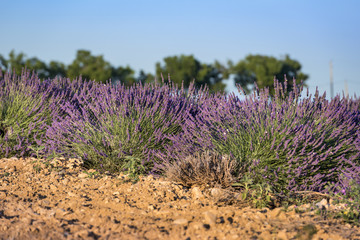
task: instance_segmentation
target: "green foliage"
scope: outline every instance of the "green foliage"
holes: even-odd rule
[[[122,83],[120,84],[125,84],[126,86],[130,86],[136,83],[137,81],[137,80],[134,75],[135,71],[128,66],[124,67],[122,67],[121,66],[116,68],[112,67],[112,74],[111,72],[112,83],[115,84],[118,82]]]
[[[354,179],[349,179],[349,189],[346,190],[339,187],[333,188],[334,184],[329,184],[328,188],[331,189],[330,194],[334,200],[334,204],[345,204],[346,208],[345,209],[341,209],[336,215],[336,217],[339,217],[345,220],[346,222],[358,225],[360,225],[360,205],[359,207],[360,199],[360,184],[353,180]]]
[[[144,84],[147,83],[151,83],[155,81],[155,77],[151,74],[150,73],[146,73],[142,70],[140,70],[139,77],[138,75],[137,82]]]
[[[37,58],[35,57],[33,57],[26,60],[24,65],[28,67],[27,68],[32,70],[36,72],[39,78],[44,79],[48,78],[49,76],[49,74],[46,63],[45,63]]]
[[[48,77],[51,79],[55,78],[56,76],[65,77],[67,74],[67,67],[63,63],[56,61],[51,61],[49,65],[48,67],[47,65],[48,73]]]
[[[96,80],[97,82],[104,83],[111,78],[113,84],[119,83],[130,86],[136,83],[149,83],[154,81],[154,76],[141,70],[138,77],[135,77],[135,71],[128,66],[124,67],[121,66],[117,67],[111,66],[109,62],[105,61],[102,56],[93,56],[90,51],[82,50],[77,51],[75,60],[68,66],[63,63],[56,61],[51,61],[47,64],[35,57],[27,58],[25,54],[23,53],[16,54],[14,50],[12,50],[9,55],[8,59],[1,55],[0,56],[0,68],[3,73],[10,71],[20,75],[22,71],[25,67],[31,71],[35,71],[40,79],[42,80],[50,78],[51,79],[58,77],[68,77],[72,79],[81,75],[83,79],[90,80]]]
[[[274,77],[280,80],[280,82],[285,82],[284,75],[289,79],[295,78],[297,84],[308,79],[308,75],[301,72],[301,65],[298,61],[291,59],[287,54],[284,59],[279,60],[273,57],[266,56],[260,55],[248,55],[244,60],[240,60],[237,64],[233,64],[230,60],[229,65],[229,73],[235,75],[235,84],[239,84],[248,94],[251,90],[249,87],[256,83],[259,89],[269,87],[270,91],[270,95],[274,95]],[[291,91],[291,88],[288,89]]]
[[[241,195],[241,199],[245,201],[247,201],[254,207],[259,208],[270,207],[271,204],[272,206],[272,197],[271,193],[273,192],[272,188],[269,184],[265,183],[255,183],[251,176],[248,175],[250,174],[245,174],[240,180],[240,181],[232,185],[234,187],[242,187]]]
[[[0,67],[5,71],[15,72],[17,75],[21,75],[22,69],[26,67],[28,69],[36,72],[39,78],[42,79],[53,78],[59,75],[64,77],[66,74],[66,66],[62,63],[54,61],[51,61],[49,65],[35,57],[30,58],[26,58],[26,55],[23,53],[16,54],[14,50],[12,50],[9,55],[9,58],[7,59],[0,54]]]
[[[29,146],[29,149],[33,150],[36,154],[36,158],[39,159],[41,155],[42,154],[40,154],[45,147],[43,146]]]
[[[1,62],[3,66],[5,71],[16,71],[14,72],[18,75],[21,75],[22,69],[25,65],[25,59],[26,55],[23,53],[16,54],[14,50],[12,50],[9,54],[9,59],[5,59],[5,58],[1,56]]]
[[[129,156],[125,156],[124,158],[125,160],[121,168],[124,169],[124,173],[129,175],[130,178],[136,180],[138,180],[138,177],[146,172],[146,170],[145,165],[144,167],[141,160],[139,157]]]
[[[156,78],[161,80],[161,73],[165,76],[170,75],[172,81],[180,85],[184,82],[185,89],[187,89],[192,81],[195,81],[195,86],[198,88],[206,84],[211,92],[225,92],[226,84],[222,81],[233,75],[235,84],[239,84],[248,94],[255,82],[259,88],[270,87],[270,95],[274,95],[273,82],[274,77],[284,82],[284,74],[288,79],[297,78],[297,84],[308,79],[308,75],[301,72],[301,64],[297,61],[292,59],[287,55],[282,59],[260,55],[249,55],[244,59],[235,64],[231,61],[228,61],[227,67],[216,61],[212,64],[208,64],[202,63],[192,55],[169,56],[163,59],[164,65],[159,62],[156,65]],[[138,77],[134,76],[135,71],[128,66],[124,67],[115,67],[105,60],[102,55],[97,56],[93,56],[90,51],[84,50],[78,50],[74,61],[68,66],[62,63],[55,61],[51,61],[48,65],[35,57],[27,59],[24,53],[15,54],[14,50],[10,52],[8,59],[0,55],[0,68],[5,71],[14,71],[20,76],[22,68],[26,66],[28,69],[36,71],[41,79],[54,78],[57,76],[73,78],[77,77],[81,74],[83,79],[104,83],[111,78],[113,83],[119,82],[128,86],[141,82],[142,84],[153,82],[155,77],[151,74],[140,71]]]
[[[111,78],[112,69],[110,63],[109,63],[103,59],[103,56],[92,56],[90,51],[82,50],[78,50],[76,55],[76,59],[68,66],[67,75],[69,78],[73,79],[79,76],[79,74],[82,75],[82,78],[88,80],[94,80],[97,82],[104,83]]]
[[[185,89],[189,88],[191,82],[195,80],[195,86],[199,87],[206,84],[211,92],[219,91],[224,92],[226,85],[221,81],[223,80],[221,71],[215,67],[219,65],[218,63],[212,65],[210,64],[202,64],[192,55],[182,55],[178,56],[167,57],[163,59],[165,65],[163,66],[159,63],[156,64],[156,74],[158,78],[162,74],[171,76],[171,81],[179,85],[180,86],[183,82]]]

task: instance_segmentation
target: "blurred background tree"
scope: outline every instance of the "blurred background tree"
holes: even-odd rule
[[[66,68],[64,64],[56,61],[51,61],[49,65],[35,57],[30,58],[26,58],[26,55],[23,53],[16,54],[13,49],[9,54],[9,58],[7,59],[0,54],[0,66],[3,72],[8,71],[14,72],[18,75],[20,75],[24,67],[32,71],[35,71],[41,79],[53,78],[57,76],[66,76]]]
[[[297,85],[303,81],[305,87],[306,86],[305,82],[309,76],[301,72],[301,64],[297,61],[292,59],[287,55],[282,59],[277,59],[273,57],[260,55],[248,55],[244,60],[240,60],[237,64],[233,64],[230,60],[228,63],[228,74],[234,74],[234,83],[240,85],[247,93],[251,92],[255,82],[260,89],[266,87],[268,87],[272,96],[274,93],[274,77],[276,77],[280,82],[284,82],[285,78],[285,74],[290,85],[288,90],[291,91],[292,87],[293,80],[295,77]]]
[[[25,65],[25,54],[23,53],[16,54],[14,50],[12,50],[9,54],[9,58],[7,59],[1,55],[0,56],[1,63],[4,70],[5,71],[16,71],[14,72],[18,75],[20,75],[22,71],[22,69]]]
[[[170,75],[171,81],[178,84],[180,86],[184,81],[184,88],[188,88],[191,82],[195,80],[195,86],[199,87],[205,84],[207,84],[211,92],[219,91],[224,92],[225,90],[226,84],[222,83],[222,72],[217,67],[217,63],[213,64],[203,64],[198,61],[193,55],[181,55],[179,56],[173,56],[167,57],[163,59],[164,65],[162,65],[158,62],[156,65],[156,75],[159,81],[161,73],[166,78],[167,75]]]
[[[97,82],[104,83],[111,78],[112,73],[112,69],[110,63],[104,60],[102,55],[98,56],[92,56],[90,51],[84,50],[78,50],[76,56],[75,60],[68,66],[67,73],[67,77],[72,79],[76,78],[80,75],[82,75],[82,78],[88,80],[94,80]]]
[[[116,67],[112,67],[111,79],[113,84],[117,84],[119,83],[123,84],[127,86],[131,86],[133,84],[137,82],[137,80],[134,75],[135,73],[135,71],[128,66],[124,67],[120,67],[122,66],[115,68]]]
[[[51,61],[47,67],[49,74],[49,78],[52,79],[56,77],[66,77],[67,75],[67,67],[63,63],[56,61]]]
[[[138,82],[143,84],[153,82],[155,81],[155,76],[149,73],[147,73],[142,70],[140,70],[139,77],[138,75],[137,82]]]
[[[171,81],[179,85],[184,81],[184,87],[188,88],[191,82],[195,80],[195,86],[199,87],[206,84],[211,92],[225,92],[226,85],[223,81],[229,79],[233,79],[234,83],[239,85],[248,93],[252,91],[255,82],[259,88],[269,87],[271,96],[274,94],[273,81],[275,76],[280,82],[284,81],[285,74],[290,84],[288,90],[292,90],[292,79],[295,78],[298,85],[302,79],[306,87],[305,81],[310,77],[301,71],[301,64],[287,55],[279,60],[274,57],[261,55],[249,55],[244,59],[238,61],[235,65],[231,60],[224,65],[217,61],[211,64],[202,63],[192,55],[181,55],[179,56],[171,56],[163,58],[163,64],[156,62],[156,80],[161,83],[161,73],[167,81],[168,74],[170,74]],[[67,66],[59,61],[52,61],[48,64],[35,57],[29,58],[23,53],[16,54],[12,49],[7,59],[0,54],[0,66],[3,71],[14,71],[20,76],[23,67],[36,71],[41,79],[54,78],[58,76],[62,77],[75,78],[82,74],[82,79],[93,80],[103,83],[109,80],[114,84],[123,84],[126,86],[130,86],[136,83],[149,83],[155,81],[155,76],[142,70],[136,75],[134,70],[129,66],[113,66],[100,55],[96,56],[92,55],[90,51],[84,50],[78,50],[75,58],[71,64]]]

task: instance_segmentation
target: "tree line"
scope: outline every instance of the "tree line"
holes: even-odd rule
[[[206,84],[211,92],[225,92],[226,85],[224,81],[232,78],[235,84],[239,84],[248,94],[253,88],[255,82],[259,88],[269,87],[271,95],[274,93],[273,84],[274,76],[283,83],[285,75],[288,80],[295,78],[298,85],[302,80],[305,83],[309,76],[301,71],[301,64],[287,55],[280,59],[271,56],[257,55],[249,55],[235,63],[229,60],[225,65],[217,61],[209,64],[201,62],[192,55],[169,56],[164,58],[162,62],[157,62],[155,66],[156,70],[156,76],[142,70],[136,75],[134,70],[128,66],[113,66],[100,55],[96,56],[92,55],[90,51],[84,50],[78,50],[75,59],[68,65],[55,60],[47,63],[35,57],[29,58],[23,53],[16,54],[14,50],[9,53],[8,58],[0,55],[0,67],[3,72],[8,71],[15,71],[16,74],[21,74],[22,68],[27,67],[27,69],[34,70],[41,79],[52,79],[59,76],[73,79],[81,75],[83,79],[92,80],[103,83],[107,82],[110,78],[113,84],[119,83],[129,86],[136,83],[146,83],[156,81],[161,82],[161,73],[166,79],[169,74],[172,81],[180,85],[184,82],[184,88],[188,88],[191,82],[195,80],[195,86],[199,87]]]

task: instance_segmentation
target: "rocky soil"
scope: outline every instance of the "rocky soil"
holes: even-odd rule
[[[0,159],[0,239],[190,239],[344,239],[360,239],[360,228],[337,220],[318,215],[313,211],[295,211],[295,207],[269,209],[256,209],[244,206],[237,198],[236,192],[215,188],[205,190],[200,187],[187,188],[180,185],[151,177],[144,177],[134,184],[125,175],[97,175],[94,170],[87,171],[83,169],[79,160],[73,159],[66,161],[58,159],[49,164],[33,158],[23,159]],[[332,206],[322,200],[323,206],[334,210],[338,206]]]

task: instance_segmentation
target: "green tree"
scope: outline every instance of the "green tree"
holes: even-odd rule
[[[126,86],[130,86],[135,83],[137,82],[137,80],[134,75],[135,71],[128,66],[124,67],[119,66],[121,67],[114,68],[116,67],[112,67],[111,79],[113,84],[117,84],[120,83],[125,85]]]
[[[140,70],[139,77],[138,75],[137,82],[144,84],[146,83],[150,83],[155,81],[155,77],[151,74],[150,73],[146,73],[142,70]]]
[[[285,74],[290,85],[288,89],[291,92],[292,79],[295,78],[298,85],[301,81],[305,82],[309,76],[301,72],[301,64],[297,61],[292,59],[287,55],[282,59],[279,60],[273,57],[268,56],[256,55],[248,55],[244,60],[240,60],[235,66],[230,60],[228,64],[229,66],[229,73],[234,75],[234,80],[235,84],[239,84],[248,94],[252,90],[253,84],[256,83],[259,88],[268,87],[271,95],[275,94],[274,93],[274,77],[276,77],[280,82],[284,82],[285,78]]]
[[[93,80],[98,82],[105,83],[111,78],[112,70],[111,64],[104,60],[102,55],[98,56],[92,56],[90,51],[84,50],[78,50],[76,55],[76,59],[68,66],[67,73],[67,77],[71,78],[75,78],[82,74],[82,79]]]
[[[67,75],[67,69],[65,65],[65,64],[62,63],[57,61],[51,61],[47,68],[48,69],[48,73],[49,77],[50,78],[52,79],[58,76],[62,77],[66,77]]]
[[[45,62],[42,61],[35,57],[31,57],[33,58],[26,59],[25,64],[25,65],[27,68],[28,69],[36,72],[37,73],[39,78],[42,79],[47,79],[49,76],[48,68]]]
[[[163,59],[165,65],[162,66],[160,63],[156,63],[156,75],[159,80],[161,75],[166,76],[169,74],[171,78],[171,81],[180,85],[184,82],[184,87],[188,88],[191,82],[195,80],[195,86],[199,87],[205,84],[209,87],[209,90],[213,92],[218,91],[224,92],[226,85],[222,81],[223,79],[221,70],[216,67],[216,63],[214,64],[202,64],[192,55],[182,55],[178,56],[167,57]]]
[[[47,67],[46,63],[42,61],[35,57],[30,58],[26,58],[26,55],[23,53],[16,54],[14,50],[12,50],[9,54],[9,58],[7,59],[4,57],[0,55],[0,67],[5,71],[9,71],[13,72],[14,70],[17,75],[20,75],[24,67],[25,67],[30,70],[34,71],[38,74],[39,78],[44,79],[49,77],[48,67]]]
[[[2,61],[4,63],[6,72],[7,71],[15,71],[16,74],[19,75],[21,74],[22,70],[25,66],[25,54],[23,53],[16,54],[14,50],[13,50],[9,53],[9,57],[6,61],[5,57]]]
[[[2,71],[3,74],[7,69],[7,59],[6,61],[5,57],[3,57],[0,53],[0,68]]]

